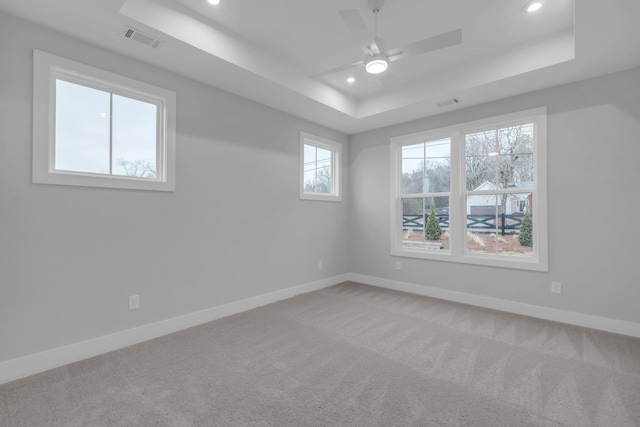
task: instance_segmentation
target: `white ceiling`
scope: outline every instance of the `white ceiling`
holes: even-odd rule
[[[379,76],[367,75],[362,67],[335,73],[325,71],[363,60],[364,52],[339,15],[341,10],[358,9],[372,35],[375,20],[365,0],[223,0],[215,7],[203,0],[0,0],[0,11],[29,20],[73,36],[349,134],[415,119],[555,85],[640,66],[640,0],[545,0],[541,10],[531,15],[524,11],[525,0],[386,0],[378,16],[378,33],[385,41],[387,48],[394,48],[459,28],[462,32],[462,44],[390,63],[389,71]],[[163,41],[157,50],[125,38],[121,34],[126,24]],[[458,97],[460,103],[442,107],[436,104]],[[354,85],[346,82],[347,76],[357,77]]]

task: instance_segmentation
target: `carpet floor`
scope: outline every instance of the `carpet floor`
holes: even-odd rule
[[[640,343],[638,339],[347,282],[225,318],[0,386],[0,427],[77,426],[491,426],[640,426]]]

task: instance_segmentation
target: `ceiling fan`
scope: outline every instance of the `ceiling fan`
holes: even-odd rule
[[[386,50],[384,40],[378,37],[377,30],[378,14],[384,4],[384,0],[368,0],[368,5],[374,16],[374,35],[372,39],[362,16],[357,9],[339,11],[341,17],[356,40],[361,44],[365,59],[349,65],[339,67],[322,73],[326,75],[358,67],[364,66],[366,71],[371,74],[378,74],[387,70],[389,63],[408,57],[422,54],[440,49],[457,45],[462,43],[462,30],[458,29],[411,43],[403,47]]]

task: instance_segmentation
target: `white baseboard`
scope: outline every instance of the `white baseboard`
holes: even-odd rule
[[[579,326],[636,337],[640,338],[640,324],[631,322],[550,308],[454,291],[411,283],[351,273],[331,277],[258,296],[222,305],[103,336],[25,356],[0,363],[0,384],[8,382],[122,348],[248,310],[301,294],[325,288],[345,281],[349,281],[441,299]]]
[[[352,273],[348,274],[349,281],[395,290],[456,302],[537,318],[548,320],[640,338],[640,323],[631,322],[540,306],[510,301],[496,298],[481,296],[422,285]]]
[[[314,291],[349,280],[347,274],[343,274],[269,293],[222,305],[145,325],[99,337],[10,360],[0,363],[0,384],[5,383],[41,372],[146,341],[155,338],[215,320],[224,317],[295,296],[300,294]]]

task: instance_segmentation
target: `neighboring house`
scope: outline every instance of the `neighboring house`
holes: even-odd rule
[[[496,200],[496,195],[484,194],[468,196],[467,211],[467,215],[491,215],[495,213],[496,203],[498,204],[498,213],[503,213],[500,210],[500,199]],[[520,213],[524,213],[527,208],[531,206],[531,193],[521,193],[510,195],[509,194],[504,213],[510,215]],[[496,185],[488,181],[485,181],[472,191],[489,191],[496,190]],[[523,182],[521,183],[516,183],[514,188],[532,188],[533,182]]]

